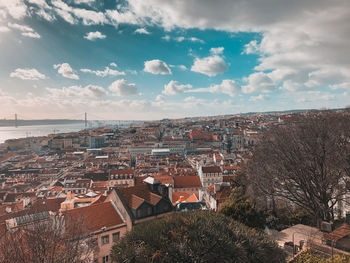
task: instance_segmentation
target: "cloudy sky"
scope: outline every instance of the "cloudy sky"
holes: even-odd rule
[[[146,0],[0,0],[0,119],[17,113],[24,118],[82,118],[85,111],[91,118],[110,119],[154,119],[239,113],[243,112],[317,108],[336,108],[350,106],[350,0],[342,0]]]

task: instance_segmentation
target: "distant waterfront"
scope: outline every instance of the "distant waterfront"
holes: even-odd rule
[[[15,126],[9,127],[0,127],[0,143],[4,143],[7,139],[13,139],[29,137],[46,136],[49,134],[58,133],[73,132],[77,132],[86,128],[83,122],[81,123],[64,124],[48,125],[39,125],[25,126],[13,127]],[[104,126],[110,126],[114,127],[118,126],[122,126],[124,127],[129,125],[133,122],[124,122],[120,124],[116,121],[112,122],[97,122],[89,123],[87,128],[94,128]]]

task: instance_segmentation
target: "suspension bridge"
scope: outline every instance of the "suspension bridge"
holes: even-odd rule
[[[103,124],[110,125],[123,126],[132,122],[133,121],[127,120],[112,120],[101,117],[94,114],[89,114],[89,120],[88,117],[88,112],[77,114],[68,117],[62,118],[40,119],[35,119],[31,117],[26,116],[22,114],[15,113],[11,116],[5,116],[0,119],[0,126],[10,126],[15,127],[33,125],[54,125],[76,123],[83,123],[86,129],[87,128],[99,126],[103,126]]]

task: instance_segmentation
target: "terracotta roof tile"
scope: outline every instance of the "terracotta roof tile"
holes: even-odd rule
[[[153,177],[159,181],[163,184],[169,184],[173,185],[173,180],[171,176],[167,175],[154,175]]]
[[[202,185],[199,176],[174,176],[174,187],[177,188],[185,188],[198,187],[202,187]]]
[[[173,192],[172,195],[172,201],[173,205],[176,205],[177,203],[180,199],[180,197],[184,197],[182,198],[187,199],[189,196],[190,195],[184,192],[185,193],[181,193]]]
[[[121,175],[130,174],[134,174],[134,170],[132,169],[117,169],[115,170],[111,170],[110,173],[112,175]]]
[[[202,172],[205,173],[221,173],[221,170],[219,166],[205,166],[207,167],[202,167]]]
[[[187,198],[186,201],[187,202],[195,202],[199,201],[198,197],[195,195],[197,194],[193,194]]]
[[[145,199],[139,197],[133,194],[132,194],[128,200],[127,199],[128,203],[128,205],[131,209],[132,208],[136,210],[144,201],[145,203]]]
[[[117,211],[115,209],[111,202],[105,202],[103,203],[96,204],[85,207],[78,208],[66,211],[64,214],[66,216],[67,224],[66,226],[68,229],[77,222],[81,221],[84,227],[83,232],[86,233],[97,231],[104,227],[110,227],[120,225],[124,222]]]
[[[136,202],[136,200],[142,199],[152,204],[152,205],[156,205],[162,198],[162,197],[156,194],[152,193],[152,192],[146,184],[140,184],[142,185],[138,185],[131,187],[123,188],[119,187],[117,188],[122,197],[126,203],[130,208],[136,209],[141,203]],[[132,197],[135,196],[139,198]]]
[[[339,227],[332,232],[324,235],[325,239],[329,240],[333,240],[336,241],[345,237],[349,235],[350,235],[350,226],[346,224],[345,224],[340,227]]]

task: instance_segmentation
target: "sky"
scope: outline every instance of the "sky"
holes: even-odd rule
[[[86,111],[89,119],[114,120],[148,120],[243,113],[302,109],[340,108],[350,106],[350,0],[146,0],[0,0],[0,118],[12,118],[16,112],[21,119],[62,118],[83,119]]]

